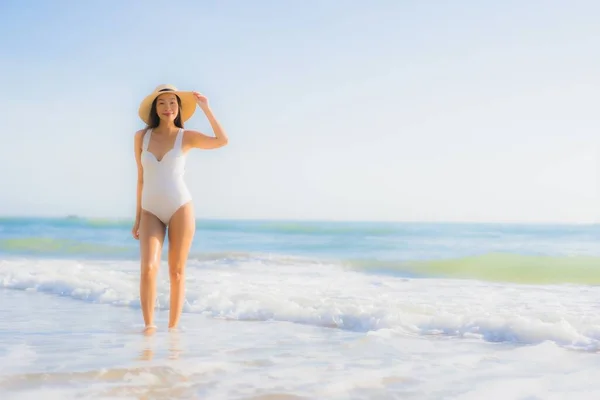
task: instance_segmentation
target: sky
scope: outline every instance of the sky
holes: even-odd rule
[[[188,156],[186,178],[198,218],[545,223],[596,223],[600,221],[600,147],[598,101],[600,90],[600,2],[571,0],[490,1],[482,0],[441,1],[393,0],[186,1],[120,0],[61,1],[4,0],[0,1],[0,116],[3,122],[0,152],[0,216],[61,216],[73,214],[93,218],[134,218],[137,171],[133,151],[133,134],[144,126],[136,113],[141,100],[159,84],[170,83],[183,90],[196,90],[207,96],[212,110],[229,135],[229,144],[221,149],[192,151]],[[185,126],[212,135],[209,122],[199,108]]]

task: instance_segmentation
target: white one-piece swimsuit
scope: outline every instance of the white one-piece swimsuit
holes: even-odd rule
[[[166,225],[177,210],[192,199],[184,180],[186,154],[182,151],[183,128],[178,131],[173,148],[166,153],[160,161],[154,154],[148,151],[148,147],[152,133],[152,128],[144,134],[141,160],[143,171],[143,184],[141,198],[141,208],[151,213],[157,217]]]

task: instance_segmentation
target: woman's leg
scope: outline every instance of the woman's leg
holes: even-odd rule
[[[162,248],[165,235],[165,226],[156,216],[142,209],[139,229],[140,251],[141,258],[140,295],[141,306],[146,329],[154,324],[154,307],[156,296],[156,277],[160,265]]]
[[[169,240],[169,253],[168,260],[169,264],[170,286],[170,305],[169,328],[176,328],[179,322],[184,299],[184,277],[185,267],[195,231],[195,219],[194,215],[193,204],[190,202],[178,209],[169,222],[168,236]]]

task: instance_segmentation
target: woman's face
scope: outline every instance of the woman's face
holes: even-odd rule
[[[156,111],[158,115],[161,120],[174,121],[178,114],[178,104],[176,95],[171,93],[165,93],[158,96],[156,104]]]

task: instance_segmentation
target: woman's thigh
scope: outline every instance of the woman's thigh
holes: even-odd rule
[[[171,273],[182,272],[178,270],[183,268],[187,260],[195,232],[195,220],[193,204],[190,202],[179,209],[173,216],[169,222],[168,234],[169,244],[169,264]]]
[[[140,222],[139,232],[141,263],[142,272],[147,272],[145,270],[159,267],[166,229],[164,225],[157,217],[150,213],[145,211],[142,211]]]

